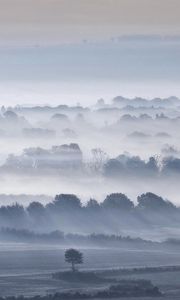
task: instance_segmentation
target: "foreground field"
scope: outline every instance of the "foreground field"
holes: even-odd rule
[[[0,258],[0,290],[1,296],[20,295],[31,296],[39,294],[44,295],[52,293],[73,290],[87,291],[106,288],[107,283],[95,284],[70,283],[60,280],[52,279],[52,272],[67,270],[69,267],[64,261],[64,249],[57,246],[42,246],[32,245],[30,249],[28,244],[10,244],[6,245],[1,245]],[[82,249],[85,259],[82,270],[107,270],[119,268],[147,267],[152,266],[156,267],[170,265],[180,265],[180,253],[176,252],[160,251],[145,251],[114,249],[102,249]],[[152,272],[148,271],[141,274],[134,273],[130,274],[110,275],[118,280],[123,278],[128,279],[148,279],[163,292],[165,298],[169,300],[180,298],[180,270],[172,272],[167,271],[157,272]]]

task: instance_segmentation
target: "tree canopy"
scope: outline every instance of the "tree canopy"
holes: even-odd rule
[[[65,260],[66,262],[71,264],[72,266],[72,271],[75,272],[76,270],[75,265],[78,264],[82,264],[83,262],[83,254],[79,251],[75,249],[71,248],[71,249],[66,250],[65,255]]]

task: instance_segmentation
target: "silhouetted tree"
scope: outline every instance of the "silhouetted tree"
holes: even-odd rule
[[[66,249],[65,256],[65,261],[69,263],[71,263],[72,267],[72,272],[75,272],[76,270],[75,265],[78,264],[82,264],[83,262],[83,254],[77,250],[75,249],[68,249],[67,251]]]
[[[46,206],[47,208],[56,212],[64,211],[69,212],[71,212],[73,210],[77,210],[81,209],[81,202],[79,198],[75,195],[71,194],[59,194],[61,195],[56,195],[55,200],[51,203],[50,203]]]
[[[119,159],[109,159],[105,164],[103,169],[104,173],[105,176],[109,177],[114,176],[118,176],[123,174],[124,176],[126,169],[125,171],[125,166],[119,161],[117,160]]]
[[[18,119],[18,117],[16,113],[10,110],[9,110],[4,113],[4,117],[8,120],[13,121],[17,121]]]
[[[173,157],[166,157],[163,159],[162,166],[162,174],[167,175],[171,175],[172,173],[177,174],[179,175],[180,173],[180,159],[172,156]]]
[[[169,210],[171,211],[175,209],[175,206],[169,201],[165,200],[161,197],[153,193],[149,193],[151,192],[143,194],[140,197],[139,195],[137,199],[138,203],[138,208],[149,210],[155,210],[153,211],[162,210]]]
[[[55,114],[54,114],[51,119],[51,120],[60,121],[67,122],[68,120],[68,119],[67,115],[59,113]]]
[[[125,177],[126,176],[143,176],[158,175],[159,170],[158,165],[157,158],[153,157],[150,157],[148,161],[143,160],[138,156],[134,156],[130,157],[129,155],[126,155],[122,154],[124,155],[119,155],[116,159],[112,159],[108,160],[106,164],[104,166],[104,174],[107,176],[121,176]]]
[[[103,207],[105,208],[116,209],[129,210],[134,208],[134,204],[133,203],[125,194],[119,193],[113,193],[107,196],[102,204]]]
[[[44,216],[45,212],[45,208],[44,207],[40,202],[34,202],[36,201],[32,202],[31,202],[27,208],[27,211],[31,217],[39,219],[37,218]]]
[[[86,208],[92,210],[99,210],[100,206],[98,202],[96,202],[98,201],[94,199],[90,199],[87,203]]]
[[[146,165],[147,169],[148,170],[150,175],[152,175],[152,172],[156,174],[158,174],[159,171],[157,158],[153,157],[150,157]]]
[[[91,150],[92,156],[92,167],[93,171],[98,172],[102,171],[103,168],[108,159],[108,157],[106,153],[101,149],[100,148],[96,148]]]
[[[26,219],[26,214],[23,206],[16,203],[17,204],[14,204],[6,206],[1,206],[0,209],[0,218],[2,222],[3,220],[8,223],[14,226],[18,225],[23,224],[23,223]]]

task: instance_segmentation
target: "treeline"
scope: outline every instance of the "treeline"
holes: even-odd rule
[[[76,195],[68,194],[63,194],[57,195],[53,201],[45,205],[36,201],[31,202],[27,207],[17,204],[9,205],[0,207],[0,227],[8,227],[18,229],[29,229],[36,228],[37,231],[42,232],[42,227],[44,232],[48,232],[56,230],[64,231],[66,233],[84,233],[86,234],[95,232],[98,233],[116,233],[123,229],[150,229],[154,226],[180,226],[180,209],[170,202],[155,194],[151,193],[143,194],[137,198],[137,206],[125,194],[119,193],[114,193],[109,195],[100,203],[94,199],[90,199],[84,206],[81,201]]]
[[[131,177],[138,178],[138,177],[142,178],[146,177],[157,180],[165,177],[174,176],[172,175],[179,176],[180,174],[180,158],[175,156],[180,154],[177,150],[172,147],[165,149],[166,153],[165,152],[166,157],[161,157],[160,161],[158,161],[158,158],[153,156],[146,160],[141,159],[139,156],[119,155],[118,157],[110,159],[104,164],[103,168],[103,172],[104,176],[108,177],[117,178],[131,178]]]
[[[115,235],[99,234],[95,234],[95,233],[87,235],[77,234],[66,234],[63,232],[58,230],[47,233],[39,233],[26,229],[22,229],[8,228],[2,227],[0,230],[0,241],[10,241],[38,243],[44,242],[49,243],[58,243],[64,245],[75,245],[88,246],[86,245],[93,246],[91,245],[113,247],[121,245],[126,247],[127,245],[131,246],[131,245],[139,247],[153,247],[162,244],[160,243],[144,240],[140,238],[132,238],[128,236]]]
[[[112,234],[94,234],[96,233],[86,235],[82,234],[71,234],[73,233],[66,234],[60,230],[56,230],[51,232],[45,233],[40,233],[26,229],[19,229],[4,227],[0,228],[0,242],[16,242],[39,243],[50,243],[59,244],[63,246],[75,246],[73,245],[84,247],[90,246],[105,247],[113,248],[116,247],[127,248],[127,247],[135,249],[164,249],[164,247],[169,248],[175,248],[179,249],[180,245],[180,239],[169,239],[159,242],[155,241],[147,240],[137,237],[138,238],[133,238],[129,236],[125,236]],[[173,266],[169,271],[174,271],[176,267]],[[141,268],[139,272],[144,272]],[[152,267],[152,272],[157,270],[157,268],[154,271]],[[179,270],[179,267],[176,268]],[[133,270],[136,272],[136,269]]]
[[[180,176],[180,151],[172,146],[167,146],[162,149],[162,155],[149,157],[147,160],[142,159],[141,157],[127,154],[122,154],[113,158],[109,158],[105,152],[99,148],[91,150],[92,156],[89,162],[83,160],[83,153],[78,144],[74,143],[57,146],[54,146],[50,149],[46,149],[38,147],[24,149],[21,155],[10,154],[7,158],[3,165],[0,166],[0,172],[10,172],[21,173],[28,172],[31,174],[37,174],[43,172],[53,171],[55,175],[72,176],[75,172],[80,179],[83,176],[100,175],[105,178],[113,178],[113,180],[137,178],[146,178],[154,180],[162,179],[171,176]],[[144,136],[144,133],[138,132],[134,132],[131,136],[140,136]]]
[[[108,298],[109,299],[121,297],[155,297],[160,296],[162,295],[158,288],[159,287],[154,286],[150,281],[144,280],[121,280],[118,284],[112,285],[108,288],[103,290],[100,289],[96,291],[90,292],[84,292],[80,291],[72,292],[74,291],[66,292],[61,292],[53,294],[51,294],[43,296],[37,295],[39,296],[27,297],[20,296],[18,297],[10,297],[6,298],[0,297],[0,300],[25,300],[23,299],[30,300],[54,300],[77,299],[104,299]]]

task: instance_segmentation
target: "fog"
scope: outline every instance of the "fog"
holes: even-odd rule
[[[178,0],[155,1],[133,0],[96,0],[92,1],[76,0],[0,0],[0,300],[123,299],[180,299],[180,164],[180,67],[179,5]]]
[[[59,43],[59,40],[52,44],[47,42],[42,44],[38,41],[33,44],[20,43],[9,45],[4,44],[0,50],[0,77],[1,81],[0,92],[2,103],[15,106],[16,104],[25,105],[43,105],[47,104],[54,105],[64,104],[75,105],[79,102],[84,105],[90,105],[95,104],[96,99],[103,97],[105,100],[110,102],[115,95],[123,95],[127,97],[144,97],[149,99],[155,97],[168,97],[172,95],[180,97],[179,78],[179,71],[178,67],[180,62],[179,49],[180,41],[179,36],[156,35],[142,35],[124,36],[116,34],[102,39],[88,38],[84,36],[81,41],[68,43]]]
[[[143,265],[145,270],[130,270],[127,276],[140,272],[151,274],[152,270],[147,268],[154,266],[152,281],[159,284],[155,273],[174,273],[174,278],[179,270],[177,265],[179,260],[180,208],[179,189],[180,169],[180,135],[177,129],[180,124],[180,98],[173,96],[163,98],[127,97],[118,95],[108,100],[102,98],[94,99],[90,105],[73,104],[23,105],[2,105],[0,113],[0,238],[2,254],[6,270],[1,276],[0,287],[3,287],[3,296],[23,294],[29,296],[39,293],[44,296],[44,288],[48,286],[52,292],[72,289],[72,282],[66,282],[67,279],[60,280],[61,284],[57,288],[58,276],[68,273],[64,262],[54,264],[57,254],[67,248],[80,249],[87,255],[87,260],[82,268],[82,272],[89,272],[90,276],[99,268],[106,273],[110,267],[116,281],[119,275],[113,273],[115,267],[130,267],[129,262],[141,269]],[[20,256],[22,252],[21,266],[13,260]],[[96,277],[90,291],[97,288],[98,281]],[[79,280],[75,288],[85,288]],[[60,273],[52,276],[61,267]],[[7,288],[12,279],[12,288]],[[94,259],[93,264],[90,258],[92,253]],[[14,280],[8,276],[12,272]],[[39,256],[45,262],[41,264]],[[167,265],[167,256],[171,265]],[[163,278],[163,289],[166,284]],[[102,264],[99,258],[101,252]],[[27,278],[21,278],[25,273]],[[22,289],[18,286],[22,282]],[[32,291],[35,286],[36,292]]]
[[[180,147],[178,130],[180,110],[180,101],[177,97],[147,99],[143,98],[130,98],[116,97],[108,101],[101,99],[93,106],[68,105],[50,106],[21,106],[1,107],[1,147],[0,160],[1,192],[7,194],[41,194],[53,196],[56,194],[68,192],[79,196],[86,202],[91,196],[101,201],[105,195],[114,192],[122,192],[130,196],[135,201],[138,194],[149,191],[159,194],[179,205],[179,187],[177,183],[179,179],[180,171],[179,163],[180,159]]]

